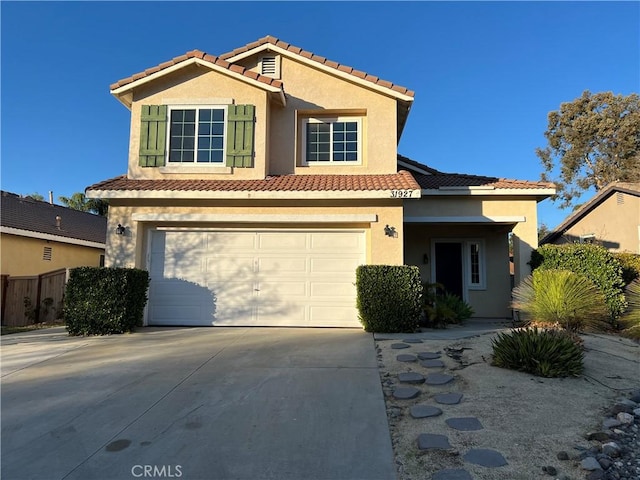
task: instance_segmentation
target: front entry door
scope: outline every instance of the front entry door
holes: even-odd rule
[[[461,298],[464,298],[463,293],[463,275],[462,252],[462,243],[450,242],[437,242],[435,245],[435,281],[445,286],[446,291],[457,295]]]

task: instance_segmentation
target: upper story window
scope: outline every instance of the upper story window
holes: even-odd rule
[[[225,107],[208,107],[170,108],[168,163],[199,163],[210,163],[223,164],[225,157]]]
[[[309,118],[304,121],[303,160],[307,165],[318,164],[354,164],[361,163],[362,157],[362,123],[360,118],[354,117],[321,118]]]

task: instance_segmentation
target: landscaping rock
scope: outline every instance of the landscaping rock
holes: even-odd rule
[[[415,355],[407,354],[401,354],[397,356],[396,359],[401,362],[415,362],[417,361],[417,357]]]
[[[398,375],[398,380],[403,383],[416,384],[420,384],[425,382],[425,377],[419,373],[413,372],[403,372]]]
[[[399,387],[394,390],[392,394],[394,398],[403,400],[416,398],[420,394],[420,390],[414,387]]]
[[[586,438],[590,441],[597,440],[595,441],[605,442],[609,440],[610,439],[609,435],[605,432],[600,431],[598,432],[592,432],[587,434]]]
[[[478,419],[474,417],[460,417],[456,418],[449,418],[444,421],[450,427],[460,431],[474,431],[483,429],[482,425]]]
[[[451,449],[452,447],[449,442],[448,438],[444,435],[434,434],[420,434],[418,438],[418,448],[421,450],[428,450],[435,449],[444,450]]]
[[[464,461],[486,467],[493,468],[503,466],[508,464],[502,454],[494,450],[488,449],[472,449],[463,456]]]
[[[602,423],[603,429],[610,429],[614,427],[616,427],[622,424],[621,422],[614,418],[606,418]]]
[[[557,470],[555,467],[551,466],[543,466],[542,468],[543,472],[544,472],[551,476],[555,476],[557,474]]]
[[[441,354],[436,352],[419,352],[417,355],[420,360],[430,360],[437,359],[441,358]]]
[[[410,413],[413,418],[420,418],[433,417],[438,416],[442,414],[442,410],[434,406],[426,405],[416,405],[410,408]]]
[[[620,423],[621,424],[633,424],[634,422],[634,416],[631,414],[623,412],[617,414],[617,419]]]
[[[443,385],[448,383],[454,380],[454,377],[450,375],[439,373],[433,373],[426,376],[425,383],[428,385]]]
[[[591,471],[596,470],[601,470],[602,468],[598,461],[593,457],[590,456],[583,459],[580,464],[583,469]]]
[[[569,454],[565,451],[559,451],[557,455],[558,460],[565,461],[570,459]]]
[[[607,442],[609,443],[604,443],[602,446],[602,453],[608,456],[615,458],[620,456],[621,450],[620,446],[615,442]]]
[[[434,400],[438,403],[443,404],[450,405],[459,404],[464,394],[456,393],[442,393],[434,395]]]

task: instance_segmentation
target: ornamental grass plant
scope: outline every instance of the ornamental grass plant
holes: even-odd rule
[[[567,270],[550,269],[546,270],[539,269],[534,271],[532,275],[526,278],[513,292],[512,308],[520,312],[525,325],[536,326],[558,326],[572,332],[577,332],[587,329],[601,330],[607,328],[608,313],[604,296],[596,286],[587,278]]]
[[[628,304],[627,310],[620,319],[620,323],[622,328],[621,334],[628,337],[636,340],[640,340],[640,279],[637,279],[629,284],[626,289],[625,294]]]

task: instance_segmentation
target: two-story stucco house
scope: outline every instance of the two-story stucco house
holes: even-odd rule
[[[411,90],[314,54],[269,36],[217,57],[196,50],[113,84],[110,92],[132,112],[128,174],[90,186],[86,195],[110,200],[109,231],[122,224],[125,235],[108,235],[107,265],[147,268],[152,276],[145,322],[150,325],[267,325],[360,327],[355,306],[355,268],[362,264],[418,264],[426,281],[439,281],[468,301],[480,317],[508,317],[510,294],[508,232],[514,232],[516,279],[527,275],[530,251],[537,246],[537,202],[554,193],[552,184],[443,173],[398,155],[397,146],[415,96]]]

